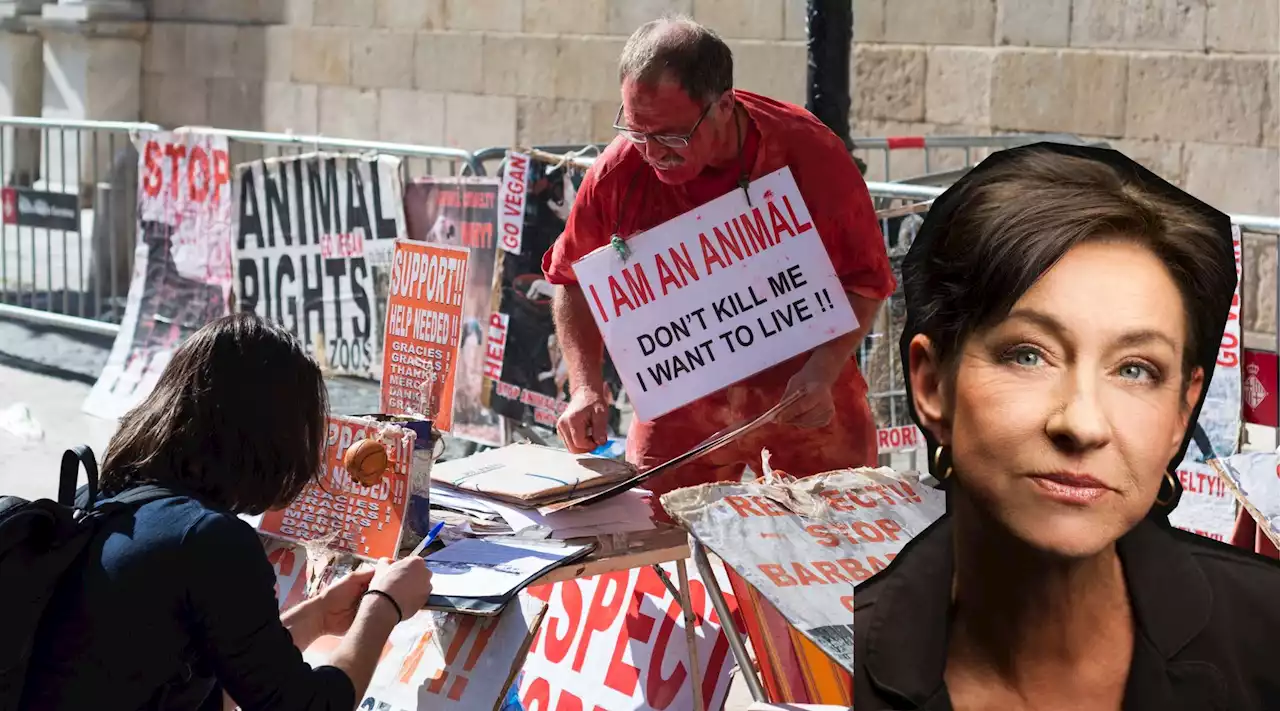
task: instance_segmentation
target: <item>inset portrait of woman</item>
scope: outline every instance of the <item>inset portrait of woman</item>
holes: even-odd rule
[[[1174,469],[1182,459],[1214,368],[1236,281],[1230,219],[1112,150],[1043,143],[996,153],[936,200],[902,267],[908,314],[901,345],[912,415],[929,440],[931,473],[948,492],[948,513],[908,545],[892,564],[855,590],[855,697],[857,710],[919,709],[1253,710],[1280,709],[1280,564],[1172,527],[1166,519],[1182,492]]]

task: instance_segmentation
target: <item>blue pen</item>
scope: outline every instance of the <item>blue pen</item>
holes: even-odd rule
[[[422,545],[422,550],[424,550],[430,546],[435,540],[444,527],[445,523],[442,521],[434,526],[431,530],[426,540]]]

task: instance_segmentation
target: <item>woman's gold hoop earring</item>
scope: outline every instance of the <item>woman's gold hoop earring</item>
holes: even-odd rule
[[[1167,498],[1162,500],[1159,490],[1156,499],[1156,503],[1162,507],[1166,507],[1173,503],[1177,490],[1177,483],[1172,473],[1165,471],[1162,483],[1161,490],[1163,490],[1163,481],[1167,481],[1169,485],[1169,493]]]
[[[946,448],[940,445],[934,448],[931,471],[935,473],[939,481],[944,481],[952,475],[953,470],[949,460],[944,472],[939,477],[936,473],[940,467],[940,462],[945,449]]]

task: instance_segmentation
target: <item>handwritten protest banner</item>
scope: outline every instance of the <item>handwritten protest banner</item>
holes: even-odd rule
[[[453,396],[462,326],[462,311],[465,300],[468,249],[401,240],[396,245],[392,266],[386,329],[385,358],[381,388],[381,411],[386,414],[422,416],[432,420],[436,429],[448,432],[452,424]]]
[[[530,157],[524,153],[508,150],[501,184],[499,190],[499,229],[500,235],[499,246],[503,251],[520,256],[522,248],[525,214],[531,164]]]
[[[914,425],[905,425],[903,426],[877,429],[877,445],[880,454],[924,449],[926,445],[923,433]]]
[[[547,614],[526,659],[519,695],[525,711],[684,711],[695,708],[683,616],[678,603],[650,566],[529,589],[529,596],[548,602]],[[690,566],[691,603],[696,616],[698,658],[703,671],[702,693],[705,709],[721,709],[729,686],[734,660],[705,586],[696,569]],[[736,604],[722,570],[717,581],[736,615]],[[663,569],[676,581],[675,564],[664,564]]]
[[[137,236],[133,275],[118,336],[101,374],[84,403],[84,412],[111,420],[120,417],[150,393],[175,349],[192,333],[227,311],[227,293],[232,281],[231,242],[233,217],[231,176],[226,138],[206,134],[142,133],[137,139],[139,156]]]
[[[750,205],[741,191],[734,191],[628,240],[626,258],[609,244],[579,260],[573,267],[638,418],[650,420],[856,329],[856,319],[789,168],[782,168],[750,184]]]
[[[357,708],[363,711],[496,711],[512,682],[546,610],[546,602],[524,595],[497,616],[488,618],[421,610],[395,627],[385,645],[365,697]],[[295,544],[272,541],[264,545],[277,575],[278,599],[282,613],[358,565],[358,561],[324,554],[308,558],[307,551]],[[304,651],[304,659],[313,666],[328,664],[341,638],[322,637]],[[308,591],[306,581],[316,581]]]
[[[484,377],[491,356],[486,347],[493,297],[497,256],[499,179],[491,177],[432,177],[414,180],[405,186],[404,208],[409,239],[431,243],[465,247],[470,250],[467,267],[467,284],[462,311],[462,334],[457,362],[450,434],[454,437],[498,447],[502,441],[502,425],[499,416],[489,405],[489,386]],[[498,366],[500,370],[503,343],[497,342]]]
[[[332,549],[346,551],[363,558],[397,557],[408,498],[408,488],[416,434],[413,430],[367,419],[331,415],[328,420],[327,445],[323,462],[325,469],[319,479],[308,484],[301,495],[284,510],[269,511],[262,515],[258,530],[265,535],[296,542],[321,542]],[[372,486],[364,486],[352,479],[342,462],[346,451],[353,443],[370,438],[380,439],[386,447],[390,463],[389,469],[380,482]]]
[[[1183,493],[1178,505],[1169,515],[1169,522],[1176,527],[1214,540],[1229,541],[1237,513],[1237,502],[1226,483],[1209,464],[1184,460],[1175,473],[1183,487]]]
[[[238,310],[257,313],[290,329],[330,373],[377,378],[381,377],[385,295],[374,269],[389,265],[396,240],[405,235],[398,162],[396,158],[311,154],[249,163],[237,167],[240,188],[237,231],[234,245],[235,289]]]
[[[677,490],[662,496],[663,507],[709,549],[713,551],[776,607],[779,613],[851,674],[853,672],[853,643],[854,587],[885,567],[906,544],[945,512],[945,494],[919,483],[918,478],[883,468],[837,471],[800,480],[779,479],[740,484],[712,484]]]

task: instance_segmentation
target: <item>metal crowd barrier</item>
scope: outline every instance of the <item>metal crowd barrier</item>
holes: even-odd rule
[[[3,172],[0,220],[0,317],[111,337],[119,331],[132,275],[136,228],[138,154],[131,137],[138,132],[164,130],[152,123],[59,120],[0,116],[0,168]],[[406,182],[421,176],[484,173],[470,152],[461,149],[338,138],[232,130],[196,126],[173,129],[179,133],[197,133],[227,137],[232,164],[317,151],[341,151],[401,157],[401,176]]]
[[[0,221],[0,316],[112,336],[123,314],[132,268],[136,229],[137,154],[130,134],[161,129],[151,123],[64,120],[0,116],[0,167],[3,171],[2,213]]]

